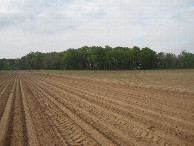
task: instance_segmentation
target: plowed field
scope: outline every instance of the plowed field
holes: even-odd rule
[[[0,71],[0,145],[46,145],[106,145],[149,145],[194,145],[194,92],[183,92],[168,90],[162,90],[155,88],[148,88],[141,86],[135,86],[128,84],[123,84],[79,78],[52,75],[29,72],[30,71]]]

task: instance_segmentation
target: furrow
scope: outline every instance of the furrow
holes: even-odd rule
[[[192,134],[193,128],[192,123],[185,123],[185,122],[178,119],[173,118],[167,119],[169,118],[165,116],[148,110],[135,107],[136,106],[127,105],[124,103],[116,101],[113,102],[113,101],[106,98],[100,96],[93,98],[92,97],[93,95],[88,93],[84,93],[84,91],[76,92],[76,89],[72,90],[67,87],[66,88],[62,88],[63,86],[64,85],[57,86],[57,83],[55,83],[55,87],[53,86],[54,88],[56,87],[61,88],[71,94],[75,94],[79,97],[85,98],[86,101],[90,101],[93,103],[105,108],[107,108],[110,110],[112,110],[117,113],[125,116],[126,117],[131,117],[136,118],[136,122],[139,122],[149,129],[153,124],[154,126],[154,131],[158,131],[160,135],[162,134],[165,138],[168,133],[168,137],[172,140],[171,135],[177,135],[173,138],[179,139],[179,141],[181,141],[185,138],[187,142],[189,139],[192,143],[192,141],[194,135]],[[143,119],[141,118],[143,113],[144,114]],[[183,132],[186,130],[187,128],[187,132]],[[178,125],[182,125],[181,127]],[[61,93],[58,91],[57,91],[57,92]],[[176,128],[179,127],[179,129]],[[160,122],[163,121],[162,123]],[[172,126],[173,123],[173,128]]]
[[[57,102],[56,100],[41,89],[40,91],[43,92],[50,101],[51,102],[67,115],[74,123],[75,126],[75,124],[80,127],[81,127],[81,131],[85,131],[85,134],[89,135],[87,136],[92,136],[92,138],[89,137],[85,137],[89,140],[84,139],[83,143],[92,143],[89,141],[91,141],[93,137],[98,143],[107,145],[113,145],[113,143],[111,144],[111,141],[108,140],[103,136],[95,129],[90,125],[85,123],[85,121],[84,121],[77,116],[69,110],[62,105]],[[68,131],[71,132],[72,132],[72,130]],[[36,88],[34,91],[37,90]],[[69,126],[66,127],[69,128]],[[35,83],[34,85],[36,85]]]
[[[10,122],[12,122],[9,118],[13,111],[13,100],[15,92],[15,80],[12,86],[11,92],[10,92],[8,100],[6,104],[5,110],[4,111],[6,112],[4,112],[0,122],[0,145],[6,145],[8,144],[6,140],[7,134],[8,128],[9,130],[9,125],[13,123]]]
[[[27,133],[28,137],[27,135],[28,139],[28,144],[32,146],[39,145],[39,143],[37,139],[35,129],[32,121],[32,117],[31,117],[28,105],[26,100],[26,96],[24,92],[25,92],[24,89],[23,81],[21,80],[20,79],[21,91],[22,99],[24,110],[25,116],[26,122],[25,120],[26,124]]]
[[[161,134],[159,133],[156,135],[150,133],[154,133],[152,131],[146,128],[145,130],[145,127],[141,128],[139,126],[135,125],[131,125],[129,129],[129,124],[126,128],[126,124],[124,127],[118,126],[120,125],[116,122],[114,122],[116,118],[122,122],[123,119],[125,119],[125,121],[125,123],[129,123],[129,122],[126,122],[127,121],[129,121],[129,119],[124,118],[118,114],[116,114],[113,112],[107,112],[111,109],[104,108],[103,110],[102,105],[104,105],[107,103],[99,104],[102,106],[96,106],[96,105],[92,103],[93,104],[86,102],[89,101],[88,99],[84,101],[83,99],[79,98],[81,96],[72,95],[68,93],[68,95],[63,94],[64,98],[65,96],[69,96],[71,97],[67,98],[68,101],[81,108],[85,109],[85,111],[89,111],[91,113],[89,113],[90,115],[93,111],[93,116],[98,117],[99,117],[100,120],[103,120],[104,118],[104,121],[110,123],[111,125],[115,125],[119,130],[124,129],[122,130],[126,132],[131,131],[132,131],[136,134],[132,135],[130,135],[132,133],[127,133],[131,136],[129,137],[133,136],[134,138],[134,136],[139,140],[137,135],[141,136],[142,131],[149,133],[149,136],[147,136],[147,139],[143,139],[143,137],[140,139],[143,141],[156,142],[158,143],[155,139],[162,139],[159,135]],[[62,90],[58,90],[53,87],[54,89],[53,93],[54,92],[56,91],[55,95],[57,95],[57,93],[63,92]],[[48,89],[50,89],[51,88],[45,85],[44,86]],[[150,139],[150,136],[151,134],[154,139]],[[130,123],[134,123],[130,119]],[[115,116],[110,116],[111,114]],[[105,120],[105,117],[109,117],[107,118]],[[165,140],[166,140],[166,138],[162,138]],[[169,142],[167,143],[172,143],[168,140]],[[84,98],[86,96],[85,94]],[[77,98],[77,100],[74,99]],[[67,102],[65,101],[64,101],[65,103]],[[117,118],[119,117],[120,119]],[[159,141],[162,142],[161,140]],[[81,103],[80,101],[81,99]],[[97,110],[98,112],[97,114]],[[97,108],[94,108],[95,107]],[[128,128],[128,131],[127,130]]]
[[[6,104],[8,100],[9,95],[11,91],[14,81],[14,79],[10,79],[1,91],[0,96],[0,121],[2,117],[5,109]]]
[[[191,133],[190,134],[190,138],[189,137],[188,137],[190,129],[189,128],[190,128],[189,126],[188,129],[186,133],[183,133],[183,129],[182,131],[178,131],[180,130],[173,128],[175,129],[171,129],[171,131],[169,131],[169,127],[166,127],[166,125],[162,123],[164,125],[163,127],[167,130],[165,131],[171,135],[176,135],[176,138],[180,137],[180,140],[185,139],[186,139],[187,142],[189,138],[189,139],[194,139],[192,138],[191,137],[194,135]],[[157,113],[151,112],[150,110],[150,112],[146,110],[141,110],[143,111],[139,112],[139,116],[143,115],[142,114],[141,112],[143,112],[144,115],[149,115],[147,116],[148,118],[147,123],[148,121],[151,125],[153,124],[153,119],[152,121],[150,120],[149,119],[150,115],[155,120],[154,122],[157,121],[158,121],[158,124],[160,124],[160,120],[156,119],[158,118]],[[180,123],[179,119],[173,119],[174,120],[175,124],[179,124],[180,124]],[[101,105],[99,106],[104,105],[111,102],[111,101],[107,102],[103,102],[105,103],[101,102],[99,105]],[[167,118],[165,117],[158,117],[163,119],[163,121],[167,121],[169,124],[169,120],[164,118]],[[147,126],[147,128],[152,130],[153,132],[153,126],[151,126]],[[157,125],[159,126],[154,127],[154,131],[158,129],[155,128],[159,127],[160,129],[161,125]],[[85,94],[84,93],[80,91],[80,92],[77,93],[82,93],[82,94],[87,95],[87,93]],[[99,100],[97,101],[97,100],[93,102],[95,103],[99,102]],[[135,113],[137,114],[137,109],[135,109]],[[181,125],[183,126],[183,121],[181,121]],[[177,131],[173,133],[172,132],[173,130]],[[99,96],[95,98],[98,99],[99,99],[99,97]],[[141,116],[138,120],[141,120]],[[118,110],[120,109],[116,110],[114,111],[120,111]],[[164,134],[162,135],[166,136],[166,134]],[[100,101],[102,100],[100,97]],[[80,96],[81,98],[81,95],[77,95]],[[54,85],[57,86],[57,84]],[[120,108],[122,106],[121,104]],[[124,108],[126,108],[125,105]],[[132,108],[137,108],[135,107],[134,107]],[[175,127],[177,125],[173,126]],[[61,87],[63,86],[62,84]],[[63,89],[65,90],[64,87]],[[172,123],[173,121],[171,121],[171,122]],[[184,128],[186,127],[185,125]],[[88,98],[87,100],[89,100]],[[171,119],[169,119],[171,120],[173,120]],[[161,130],[163,130],[162,128]],[[186,134],[187,136],[185,136]],[[145,119],[145,116],[144,117]],[[192,128],[192,125],[191,127]]]
[[[25,96],[26,100],[26,103],[28,103],[28,107],[30,116],[31,118],[31,122],[33,126],[34,132],[35,130],[34,134],[33,134],[36,139],[35,138],[35,143],[39,143],[36,145],[63,145],[61,142],[61,141],[56,132],[56,130],[50,122],[48,117],[45,112],[45,108],[44,110],[43,107],[40,106],[36,96],[34,94],[36,93],[32,93],[31,89],[30,91],[31,86],[29,86],[27,81],[23,78],[24,84],[23,82],[24,89],[23,87],[25,94],[26,92],[27,96]]]
[[[61,105],[61,106],[63,105],[70,109],[73,112],[77,115],[79,116],[86,121],[91,125],[93,125],[95,126],[95,128],[105,135],[105,136],[110,138],[113,141],[118,144],[125,143],[125,144],[129,144],[131,143],[133,145],[129,139],[129,137],[125,135],[122,135],[122,137],[118,136],[122,134],[119,130],[112,129],[110,129],[106,127],[111,127],[111,125],[108,125],[108,124],[104,122],[100,122],[97,118],[89,116],[88,112],[82,111],[84,109],[80,109],[73,106],[75,105],[73,105],[67,101],[68,102],[64,102],[66,103]],[[50,95],[54,97],[55,96],[56,98],[56,94],[54,95],[53,95],[46,89],[42,87],[41,86],[42,90],[41,91],[47,90],[47,94],[49,93]],[[97,124],[99,125],[95,125],[93,124]]]

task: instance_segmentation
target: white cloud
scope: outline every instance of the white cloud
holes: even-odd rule
[[[164,0],[139,0],[135,1],[129,0],[81,0],[55,0],[57,1],[49,0],[0,0],[0,58],[6,57],[10,58],[21,57],[31,51],[40,51],[44,52],[53,51],[62,51],[69,48],[78,48],[86,45],[90,46],[95,45],[125,46],[132,47],[136,45],[140,47],[145,47],[147,46],[158,52],[162,51],[179,54],[183,49],[194,53],[194,31],[193,27],[194,23],[194,2],[191,0]]]

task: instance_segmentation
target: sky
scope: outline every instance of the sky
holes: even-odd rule
[[[114,47],[120,46],[133,48],[131,47],[136,46],[141,48],[148,47],[157,52],[173,53],[177,55],[181,53],[184,49],[188,52],[194,53],[194,0],[0,0],[0,58],[19,58],[27,54],[31,51],[50,52],[54,51],[58,52],[63,51],[69,48],[78,48],[84,46],[101,46],[103,47],[107,45]]]

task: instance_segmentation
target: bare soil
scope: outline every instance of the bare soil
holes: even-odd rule
[[[139,145],[186,145],[190,146],[194,145],[194,95],[189,85],[188,91],[170,90],[167,88],[155,88],[152,86],[138,86],[133,84],[117,82],[111,82],[107,76],[107,80],[94,80],[87,78],[79,78],[71,76],[61,76],[23,71],[0,71],[0,145],[52,145]]]
[[[70,70],[61,71],[57,70],[51,70],[33,71],[35,72],[45,74],[51,74],[59,76],[63,76],[76,78],[80,78],[93,80],[107,82],[123,84],[127,85],[131,85],[140,87],[153,88],[163,90],[169,90],[185,92],[190,92],[194,93],[194,69],[180,69],[178,70],[126,70],[106,71],[98,70],[100,71],[82,70],[76,70],[78,71]]]

